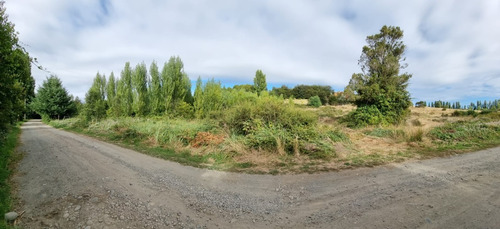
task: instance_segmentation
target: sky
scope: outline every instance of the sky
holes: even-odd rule
[[[154,59],[160,67],[172,56],[179,56],[184,64],[184,70],[193,82],[200,76],[204,80],[213,78],[228,86],[236,84],[252,84],[257,69],[261,69],[267,76],[268,87],[286,85],[290,87],[300,84],[311,84],[329,85],[336,91],[342,91],[349,81],[352,74],[361,72],[358,61],[367,36],[378,33],[382,25],[399,26],[404,32],[403,42],[407,47],[405,55],[408,67],[401,71],[412,74],[409,89],[413,101],[433,101],[437,100],[469,102],[479,100],[500,99],[500,1],[490,0],[467,1],[463,0],[411,0],[407,1],[393,0],[272,0],[235,1],[225,0],[140,0],[8,0],[5,4],[10,21],[14,23],[22,45],[48,72],[42,71],[33,66],[32,73],[38,86],[51,74],[58,75],[68,92],[83,99],[97,72],[108,76],[112,72],[118,77],[126,61],[133,66],[143,62],[149,66]]]

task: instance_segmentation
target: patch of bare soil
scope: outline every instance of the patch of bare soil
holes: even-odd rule
[[[31,121],[23,125],[20,150],[26,153],[19,166],[19,173],[14,179],[19,188],[18,197],[20,201],[15,210],[26,213],[18,221],[23,228],[405,228],[496,228],[500,223],[500,149],[496,148],[459,156],[337,172],[293,175],[255,175],[221,172],[189,167],[155,158],[90,138],[52,128],[39,122]]]

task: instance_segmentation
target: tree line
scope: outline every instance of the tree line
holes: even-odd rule
[[[145,63],[139,63],[133,69],[128,61],[117,78],[112,71],[108,78],[103,74],[97,73],[90,88],[85,96],[85,101],[81,113],[88,120],[98,120],[106,117],[164,115],[175,117],[180,116],[190,118],[194,117],[201,118],[207,117],[211,112],[226,108],[234,103],[235,97],[241,97],[240,100],[250,96],[254,92],[257,96],[267,91],[266,76],[261,70],[257,70],[254,80],[254,84],[249,91],[243,87],[227,88],[222,87],[221,83],[212,79],[205,82],[198,76],[194,96],[191,92],[191,82],[188,76],[184,71],[184,65],[180,57],[171,57],[162,67],[161,72],[155,60],[151,63],[148,69]]]
[[[468,105],[461,105],[461,103],[457,101],[452,103],[444,101],[438,100],[436,101],[427,103],[426,101],[420,101],[415,103],[415,107],[428,107],[439,108],[458,109],[479,110],[498,110],[500,107],[500,100],[486,101],[487,100],[481,101],[477,101],[476,103],[472,102]]]

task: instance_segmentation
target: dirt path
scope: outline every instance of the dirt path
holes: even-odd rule
[[[430,228],[499,228],[500,221],[500,148],[447,158],[330,173],[279,176],[238,174],[198,169],[155,158],[87,137],[55,129],[36,121],[30,121],[22,127],[20,150],[25,152],[25,156],[19,167],[19,172],[15,180],[20,188],[18,193],[21,203],[17,210],[26,212],[21,219],[21,225],[25,228],[255,228]]]

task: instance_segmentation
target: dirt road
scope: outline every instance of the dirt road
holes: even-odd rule
[[[20,221],[24,228],[255,228],[453,228],[500,228],[500,148],[496,148],[459,156],[370,168],[318,174],[288,175],[281,176],[237,174],[188,167],[148,156],[87,137],[55,129],[36,121],[23,124],[20,151],[25,151],[25,156],[19,166],[19,172],[15,179],[19,188],[18,194],[21,203],[17,210],[26,211]]]

